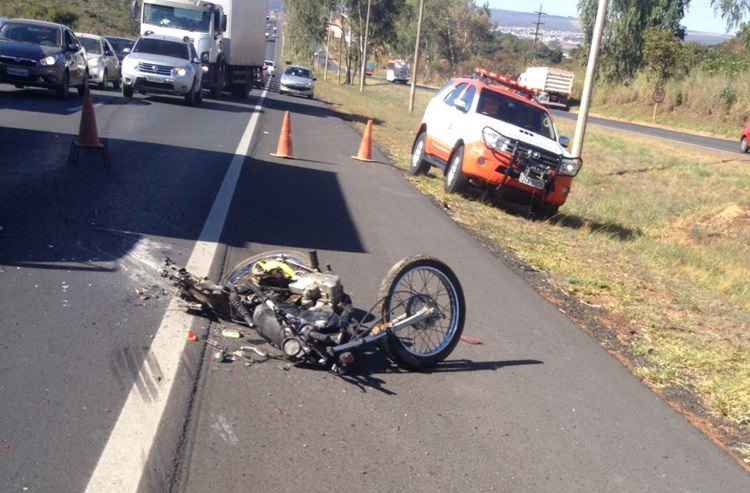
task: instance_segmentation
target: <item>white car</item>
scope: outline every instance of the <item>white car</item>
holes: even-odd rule
[[[146,94],[171,94],[183,96],[187,105],[193,106],[202,103],[202,77],[203,73],[200,60],[191,41],[169,36],[153,35],[139,38],[130,53],[122,61],[122,92],[124,97],[132,98],[135,92]]]
[[[275,63],[274,61],[270,60],[265,60],[263,64],[263,66],[267,74],[272,77],[275,73],[276,68]]]
[[[115,90],[120,88],[121,73],[120,63],[115,51],[107,39],[97,35],[82,33],[75,33],[86,53],[86,57],[89,74],[89,82],[96,84],[102,89],[106,89],[110,82]]]
[[[287,67],[281,77],[279,89],[279,94],[288,94],[306,97],[310,99],[314,98],[314,82],[316,79],[312,76],[312,72],[308,69],[300,66],[293,65]]]

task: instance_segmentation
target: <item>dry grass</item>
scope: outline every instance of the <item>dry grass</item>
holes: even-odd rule
[[[665,88],[665,100],[659,107],[655,123],[662,125],[733,139],[739,141],[740,133],[750,105],[750,82],[742,76],[730,81],[723,75],[711,75],[696,70],[683,80],[669,82]],[[597,114],[650,124],[652,120],[653,105],[652,100],[653,88],[642,75],[628,85],[615,84],[598,87],[595,92],[593,110]]]
[[[622,320],[627,327],[612,327],[619,339],[637,356],[636,373],[654,387],[686,390],[695,393],[709,412],[735,425],[741,433],[750,433],[750,205],[750,162],[745,157],[676,147],[664,141],[591,128],[584,150],[585,167],[576,181],[569,203],[561,209],[560,215],[548,221],[533,221],[522,215],[480,200],[444,194],[440,173],[412,180],[421,191],[447,203],[456,221],[482,233],[529,264],[550,274],[557,286],[588,304],[605,308],[614,320]],[[369,86],[364,98],[355,89],[321,81],[317,92],[341,111],[380,119],[374,135],[379,146],[387,150],[399,166],[406,169],[414,132],[431,93],[418,93],[416,114],[407,113],[408,89],[384,84]],[[750,460],[750,450],[740,444],[736,451]],[[563,133],[572,134],[570,124],[561,124]]]

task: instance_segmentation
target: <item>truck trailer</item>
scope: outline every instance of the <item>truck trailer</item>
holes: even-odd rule
[[[573,85],[575,74],[571,72],[551,67],[529,67],[518,79],[520,83],[528,87],[537,91],[537,99],[542,105],[569,109],[569,99],[572,93]]]

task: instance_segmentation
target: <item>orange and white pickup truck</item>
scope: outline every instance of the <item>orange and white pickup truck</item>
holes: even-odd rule
[[[556,214],[559,207],[565,203],[571,190],[573,179],[582,167],[582,159],[571,156],[566,150],[570,139],[560,136],[549,112],[535,100],[535,92],[517,82],[483,70],[477,70],[475,77],[454,79],[434,97],[427,107],[412,147],[411,173],[415,175],[425,173],[434,165],[445,172],[445,191],[460,192],[470,184],[502,190],[511,189],[529,201],[537,215],[550,216]]]

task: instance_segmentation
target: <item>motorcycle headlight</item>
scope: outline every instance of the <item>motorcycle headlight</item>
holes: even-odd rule
[[[491,149],[502,152],[513,152],[515,148],[515,142],[511,139],[488,127],[485,127],[482,132],[482,135],[485,146]]]
[[[559,172],[561,175],[572,176],[576,176],[580,170],[583,164],[581,158],[575,158],[563,157],[561,161]]]
[[[40,60],[40,64],[43,66],[52,66],[56,64],[57,62],[57,57],[53,56],[49,56]]]
[[[185,77],[183,76],[187,75],[187,70],[184,68],[176,68],[178,69],[174,69],[174,72],[175,76],[180,77]]]

